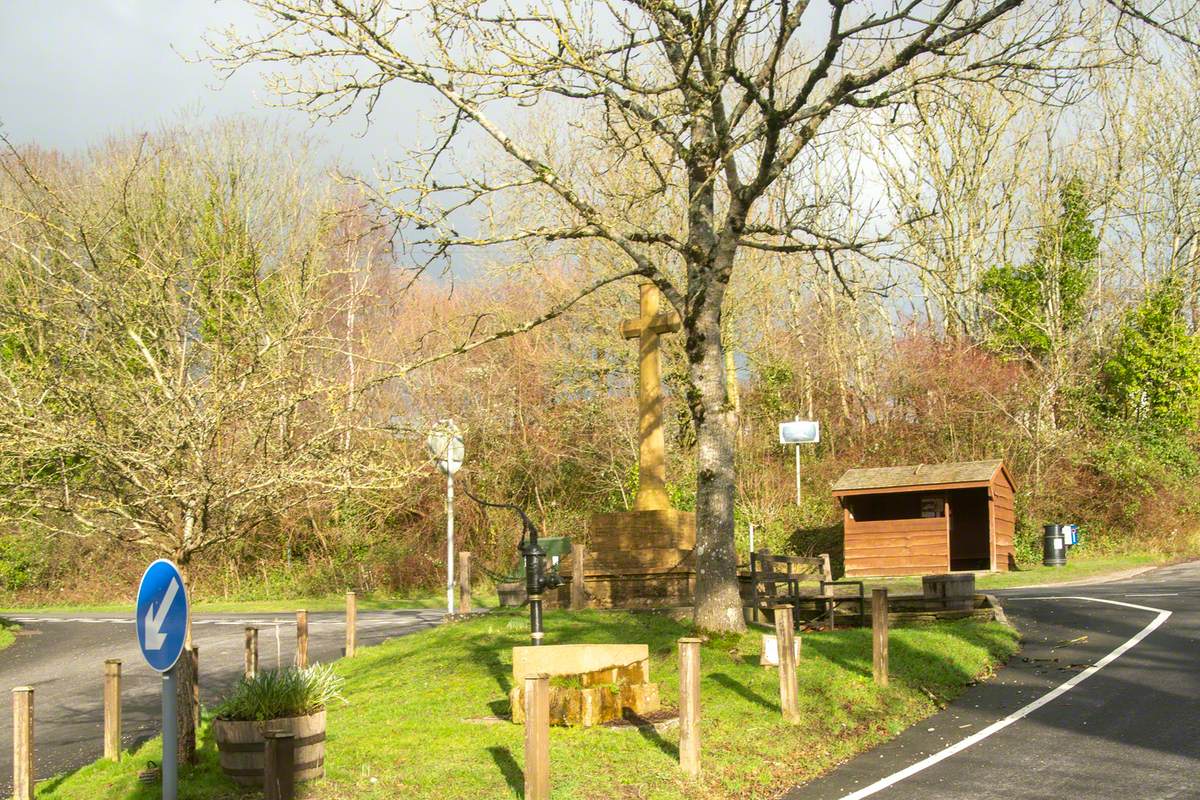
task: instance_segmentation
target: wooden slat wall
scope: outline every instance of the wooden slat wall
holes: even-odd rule
[[[1002,473],[998,473],[992,487],[993,499],[992,513],[995,525],[994,530],[996,554],[996,562],[995,566],[998,571],[1009,571],[1011,562],[1015,560],[1014,538],[1015,532],[1015,507],[1013,491]]]
[[[946,517],[857,522],[847,514],[845,532],[845,576],[864,576],[907,575],[943,572],[948,569],[948,552],[947,521]]]

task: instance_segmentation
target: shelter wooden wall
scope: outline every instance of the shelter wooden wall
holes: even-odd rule
[[[858,522],[854,520],[847,509],[845,513],[845,533],[844,537],[846,576],[868,575],[872,576],[907,575],[922,573],[937,573],[946,571],[949,559],[948,540],[948,517],[938,517]]]
[[[992,496],[993,531],[995,551],[995,570],[1006,571],[1015,567],[1015,550],[1014,546],[1015,526],[1015,506],[1013,489],[1005,478],[1003,471],[999,471],[991,486]]]

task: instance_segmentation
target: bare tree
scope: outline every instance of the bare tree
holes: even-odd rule
[[[11,150],[0,173],[0,213],[5,220],[0,258],[0,318],[6,343],[0,361],[0,451],[4,522],[54,535],[103,536],[174,559],[186,576],[195,556],[277,523],[289,509],[312,498],[383,480],[398,481],[404,473],[376,460],[355,460],[346,448],[350,429],[361,424],[349,400],[355,375],[346,380],[344,342],[328,325],[347,293],[331,299],[328,289],[338,269],[328,256],[334,204],[326,186],[282,155],[283,143],[261,131],[231,124],[190,138],[173,132],[107,148],[82,161],[52,170]]]
[[[458,248],[504,248],[516,243],[590,240],[609,252],[616,269],[598,280],[629,272],[653,281],[683,318],[689,379],[686,395],[697,437],[698,582],[695,621],[706,630],[742,629],[733,534],[736,411],[727,390],[721,321],[728,287],[747,248],[790,254],[844,252],[880,237],[880,231],[865,228],[853,237],[811,225],[810,200],[822,194],[808,179],[828,132],[872,123],[921,92],[954,92],[959,85],[981,82],[1029,93],[1052,91],[1093,53],[1091,32],[1106,22],[1153,19],[1153,11],[1124,0],[1117,5],[1013,0],[906,0],[882,4],[764,0],[495,2],[439,0],[403,6],[375,0],[253,0],[267,26],[256,35],[228,31],[214,57],[227,70],[262,62],[284,65],[273,86],[285,100],[318,116],[335,117],[361,106],[368,114],[392,84],[413,84],[433,110],[433,141],[413,155],[385,195],[394,206],[407,241],[424,254],[441,257]],[[495,227],[496,207],[542,208],[552,213]],[[535,137],[529,116],[550,113],[562,121],[553,142]],[[631,163],[642,179],[630,182],[605,179],[612,167]],[[466,235],[453,223],[470,210],[478,211],[479,229]],[[785,203],[765,202],[782,180],[794,187]],[[499,157],[469,159],[488,142]]]

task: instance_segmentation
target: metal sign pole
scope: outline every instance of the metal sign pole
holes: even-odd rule
[[[796,502],[797,506],[801,506],[801,488],[800,453],[800,445],[796,443],[795,448],[796,496]]]
[[[176,667],[162,673],[162,738],[163,748],[161,764],[162,792],[162,800],[177,800],[178,782],[178,767],[177,762],[178,740]]]
[[[455,614],[454,551],[454,478],[452,473],[447,473],[447,592],[448,614]]]

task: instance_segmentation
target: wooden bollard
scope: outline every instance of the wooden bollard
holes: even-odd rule
[[[201,722],[200,679],[198,657],[198,647],[192,646],[189,650],[192,666],[192,675],[193,679],[192,690],[192,699],[193,721],[196,728],[199,729]]]
[[[586,557],[586,548],[581,544],[573,544],[572,548],[573,566],[570,598],[571,608],[577,610],[585,608],[587,604],[584,572]]]
[[[458,593],[459,597],[458,614],[471,614],[472,608],[470,566],[471,552],[464,551],[459,553],[458,562]]]
[[[265,737],[264,760],[264,800],[293,800],[295,795],[294,780],[294,734],[287,732],[270,732]]]
[[[103,697],[104,701],[104,759],[119,762],[121,750],[122,714],[121,703],[121,677],[122,661],[118,659],[105,660]]]
[[[800,719],[794,641],[793,614],[791,605],[777,605],[773,607],[778,651],[781,711],[785,719],[792,723],[798,723]]]
[[[549,677],[545,674],[525,676],[525,753],[524,780],[525,800],[549,800]]]
[[[357,599],[356,592],[352,591],[348,591],[346,595],[346,620],[345,643],[345,657],[354,657],[356,650]]]
[[[700,650],[701,638],[680,638],[678,642],[680,665],[680,686],[679,709],[680,740],[679,751],[680,767],[689,778],[698,778],[700,773],[700,749],[699,728],[700,706]]]
[[[875,682],[881,686],[888,686],[888,647],[889,630],[888,620],[889,608],[887,588],[877,588],[872,590],[873,672]]]
[[[245,641],[244,668],[244,678],[249,679],[254,678],[258,672],[258,628],[249,626],[244,629]]]
[[[306,610],[298,610],[296,613],[296,665],[301,669],[307,668],[308,664],[308,619]]]
[[[34,732],[33,728],[34,700],[34,687],[25,686],[12,688],[13,704],[13,756],[13,800],[34,800]]]

